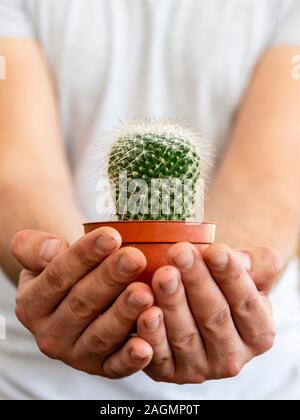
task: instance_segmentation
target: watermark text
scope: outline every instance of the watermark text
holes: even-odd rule
[[[0,55],[0,80],[6,80],[6,58],[2,55]]]
[[[294,80],[299,81],[300,79],[300,55],[296,55],[292,57],[291,62],[292,66],[291,75],[293,79]]]

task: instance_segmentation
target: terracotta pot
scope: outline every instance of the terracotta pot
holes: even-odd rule
[[[210,244],[214,242],[216,224],[204,222],[203,223],[174,221],[115,221],[111,222],[96,222],[84,224],[85,233],[88,233],[100,227],[107,226],[114,228],[119,232],[123,240],[122,247],[131,246],[136,247],[142,251],[147,259],[147,266],[145,270],[137,280],[150,283],[155,270],[164,265],[169,264],[166,257],[168,248],[175,243],[182,242],[189,242],[196,245]]]

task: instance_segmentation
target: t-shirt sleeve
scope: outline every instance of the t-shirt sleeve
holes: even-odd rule
[[[300,46],[300,0],[280,0],[281,7],[278,12],[278,17],[275,32],[272,41],[272,45],[277,46],[287,46],[291,45]]]
[[[17,37],[32,38],[34,37],[34,33],[30,17],[26,8],[26,1],[22,0],[0,0],[0,37]]]

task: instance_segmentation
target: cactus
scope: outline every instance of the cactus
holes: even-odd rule
[[[110,153],[108,165],[108,175],[115,193],[118,220],[175,220],[184,221],[194,218],[197,199],[196,193],[198,180],[203,177],[203,169],[208,157],[206,142],[200,134],[180,125],[176,121],[162,120],[145,120],[124,123],[115,140]],[[134,200],[130,203],[132,195],[139,193],[139,201]],[[120,182],[120,173],[127,177],[124,182]],[[122,191],[122,187],[130,187]]]

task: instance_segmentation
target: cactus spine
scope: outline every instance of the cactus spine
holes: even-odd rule
[[[118,220],[175,220],[184,221],[192,219],[195,213],[197,186],[199,179],[203,177],[203,169],[208,156],[205,140],[200,134],[182,126],[176,122],[167,120],[140,120],[124,123],[115,140],[110,153],[108,167],[108,175],[115,192]],[[124,193],[119,174],[126,174],[126,187],[130,186]],[[132,200],[132,195],[138,195],[139,199]]]

